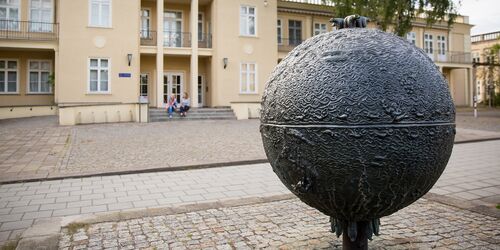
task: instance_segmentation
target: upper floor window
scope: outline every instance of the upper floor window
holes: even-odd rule
[[[111,1],[113,0],[89,0],[90,6],[90,8],[89,25],[95,27],[111,27]]]
[[[45,60],[28,60],[29,70],[29,84],[28,93],[51,93],[52,89],[51,84],[49,80],[49,77],[51,73],[51,61]]]
[[[18,93],[18,63],[16,60],[12,60],[0,59],[0,93]]]
[[[30,31],[41,32],[52,32],[53,12],[53,4],[52,0],[30,0],[30,21],[33,23],[30,23]]]
[[[283,20],[279,19],[277,21],[277,40],[278,44],[282,44],[283,40],[282,42],[283,37],[282,39],[283,28],[282,25],[282,21]]]
[[[432,55],[433,53],[433,35],[429,34],[424,34],[424,50],[427,54]]]
[[[315,23],[314,26],[314,35],[323,34],[321,33],[326,33],[327,31],[327,24],[323,23]]]
[[[89,61],[89,93],[105,93],[109,92],[109,71],[110,65],[109,59],[101,58],[91,58]]]
[[[202,12],[198,13],[198,41],[204,41],[203,32],[204,34],[204,28],[203,24],[204,20],[204,16]]]
[[[151,11],[148,9],[141,9],[141,38],[147,38],[145,39],[151,38]]]
[[[437,39],[438,55],[445,55],[446,53],[446,37],[438,34]]]
[[[140,77],[140,96],[148,96],[148,89],[149,75],[147,74],[141,74]]]
[[[414,45],[416,45],[416,33],[414,32],[408,32],[406,38],[407,36],[407,41],[413,44]]]
[[[290,45],[297,46],[298,45],[302,43],[302,22],[298,20],[289,20],[288,23],[289,44]]]
[[[4,29],[17,30],[19,29],[19,24],[18,22],[20,18],[20,0],[0,0],[0,29]]]
[[[257,64],[253,63],[241,63],[240,70],[240,93],[243,94],[253,94],[257,93]]]
[[[242,5],[240,8],[240,35],[249,36],[256,36],[256,8],[251,6],[246,6]]]

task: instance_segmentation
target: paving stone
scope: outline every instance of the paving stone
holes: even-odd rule
[[[81,207],[81,212],[82,214],[91,213],[103,212],[108,211],[106,205],[101,205],[97,206],[93,206],[85,207]]]
[[[74,208],[70,208],[54,210],[52,216],[57,217],[63,216],[76,215],[80,214],[80,207],[72,207]]]

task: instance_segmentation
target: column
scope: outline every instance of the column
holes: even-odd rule
[[[191,49],[192,49],[191,53],[190,70],[191,74],[190,81],[190,91],[191,107],[198,107],[198,0],[191,0],[190,26],[191,38]]]
[[[157,41],[156,66],[156,69],[157,97],[156,99],[157,107],[162,107],[164,102],[163,101],[163,82],[164,76],[163,78],[164,66],[164,51],[163,47],[164,41],[163,27],[164,5],[164,0],[157,0],[157,35],[156,33]]]
[[[467,96],[466,94],[467,101],[466,105],[472,107],[474,103],[473,100],[475,91],[474,86],[475,86],[473,78],[473,72],[472,68],[467,68],[467,80],[468,84],[466,88],[467,88]]]

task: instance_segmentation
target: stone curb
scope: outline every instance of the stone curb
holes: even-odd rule
[[[160,172],[181,171],[190,170],[205,169],[223,167],[227,167],[245,165],[259,164],[264,163],[269,163],[268,159],[253,159],[255,160],[250,160],[227,162],[204,164],[192,165],[178,166],[158,168],[142,169],[135,170],[115,171],[102,173],[88,174],[78,174],[74,175],[58,176],[42,178],[29,178],[20,180],[4,181],[0,181],[0,185],[29,182],[57,180],[76,178],[96,177],[101,176],[121,175],[132,174],[136,174],[156,172]],[[500,137],[491,137],[493,138],[475,139],[470,140],[458,141],[454,142],[455,145],[461,144],[482,142],[500,140]]]
[[[178,206],[162,207],[142,209],[129,210],[121,212],[110,212],[91,215],[83,215],[71,216],[37,220],[33,226],[27,229],[22,235],[15,250],[45,250],[58,249],[60,233],[61,229],[73,223],[84,224],[89,224],[111,222],[157,216],[168,215],[206,210],[257,204],[265,203],[296,198],[294,194],[285,194],[266,197],[253,197],[241,199],[235,199],[213,202],[194,203]]]
[[[500,219],[500,210],[493,207],[486,206],[485,204],[478,202],[464,200],[451,197],[445,195],[441,195],[429,192],[422,197],[431,201],[432,201],[451,206],[466,210],[484,215],[489,216]]]

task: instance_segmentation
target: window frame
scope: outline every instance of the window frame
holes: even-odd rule
[[[244,95],[251,95],[258,94],[258,64],[255,62],[241,62],[240,65],[240,69],[239,73],[240,77],[239,88],[239,94]],[[250,65],[253,64],[254,66],[254,73],[253,71],[254,77],[254,90],[255,91],[251,92],[249,87],[250,85],[249,80],[249,76],[251,72],[251,71],[247,70],[251,67],[248,66]],[[245,73],[246,79],[246,92],[243,92],[242,89],[243,77],[242,79],[243,69],[243,65],[247,65],[247,69]]]
[[[447,40],[446,36],[442,35],[438,35],[436,36],[437,42],[437,52],[438,56],[445,56],[446,54],[447,44],[446,46]]]
[[[30,88],[31,79],[30,78],[30,74],[32,71],[30,68],[30,63],[33,62],[38,62],[41,66],[41,62],[49,62],[49,71],[48,69],[49,77],[53,72],[53,67],[52,60],[48,59],[28,59],[26,68],[27,70],[27,74],[26,93],[31,95],[36,94],[53,94],[53,89],[51,84],[49,83],[49,92],[41,91],[41,73],[44,72],[48,72],[46,71],[42,71],[41,68],[35,71],[33,69],[33,72],[37,72],[39,77],[38,86],[39,91],[35,92],[31,91]]]
[[[21,11],[22,6],[21,0],[19,0],[17,6],[13,5],[11,5],[10,0],[6,0],[8,1],[8,3],[4,5],[0,5],[0,7],[2,7],[6,8],[6,18],[5,20],[18,22],[15,28],[8,27],[4,28],[1,28],[0,26],[0,30],[6,30],[19,31],[21,27],[20,27]],[[11,9],[16,8],[17,8],[17,18],[14,20],[13,20],[9,18],[11,10]]]
[[[152,9],[148,7],[145,7],[140,9],[140,32],[141,38],[146,39],[151,39],[152,33],[152,21],[151,23],[152,15]],[[146,19],[149,21],[148,26],[148,30],[144,30],[143,27],[143,19]],[[148,11],[149,15],[147,18],[144,17],[143,15],[144,11]]]
[[[111,94],[111,75],[112,77],[111,68],[111,58],[107,57],[89,57],[87,60],[87,90],[87,94],[95,95],[104,94]],[[103,59],[108,61],[108,65],[107,69],[108,71],[108,90],[106,91],[101,91],[101,76],[100,72],[102,69],[100,66]],[[90,77],[92,69],[96,69],[91,67],[91,60],[98,60],[98,65],[97,69],[98,73],[97,80],[97,91],[92,91],[91,88],[91,81]]]
[[[112,28],[112,20],[113,20],[112,16],[113,10],[112,12],[113,0],[88,0],[88,27],[97,28]],[[96,24],[92,24],[92,3],[95,1],[101,2],[104,1],[109,1],[109,25]]]
[[[140,73],[140,77],[139,80],[140,78],[139,92],[139,96],[142,96],[150,98],[149,97],[149,86],[150,74],[148,73]],[[142,88],[143,85],[146,85],[146,89],[147,91],[146,95],[143,95]],[[142,80],[143,76],[146,76],[147,80],[147,83],[145,84],[142,83]]]
[[[279,28],[279,36],[277,38],[278,45],[283,45],[283,21],[280,17],[279,19],[278,17],[277,22],[280,22],[279,27],[277,23],[277,31]]]
[[[416,46],[416,32],[411,31],[406,34],[406,39],[407,41],[415,46]]]
[[[433,34],[428,33],[424,33],[424,51],[426,54],[433,55],[434,53],[434,38]],[[429,53],[427,50],[427,44],[430,45],[429,48]]]
[[[328,25],[325,23],[318,22],[314,22],[313,27],[313,36],[315,36],[320,34],[327,33],[328,31]],[[324,24],[324,32],[320,32],[322,31],[322,27]],[[316,28],[317,23],[319,25],[319,29]],[[319,31],[319,32],[317,35],[316,32]]]
[[[258,17],[257,7],[251,5],[244,4],[240,5],[238,10],[239,16],[239,24],[240,36],[249,37],[257,37],[258,31],[258,24],[257,15]],[[250,16],[254,16],[254,34],[250,34],[250,29],[248,24],[249,22],[248,21]],[[241,27],[242,21],[242,15],[245,15],[245,19],[247,23],[247,29],[244,34]],[[242,8],[246,8],[248,13],[246,14],[242,14],[241,11]],[[254,14],[249,14],[249,9],[251,8],[255,9],[254,10]]]
[[[5,91],[0,91],[0,95],[15,95],[19,94],[19,83],[20,75],[19,77],[20,69],[19,59],[5,58],[0,58],[0,61],[5,61],[5,69],[0,69],[0,71],[6,72],[5,73],[5,81],[4,83]],[[9,70],[8,67],[8,61],[15,61],[16,63],[16,71],[15,69],[16,75],[16,91],[14,92],[8,92],[8,72],[13,72],[13,70]]]
[[[198,42],[202,42],[206,39],[203,37],[204,31],[204,25],[205,17],[203,12],[198,12],[197,20],[198,30]],[[201,30],[199,29],[200,25],[201,23]],[[201,21],[200,18],[200,14],[201,16]],[[201,37],[200,35],[201,33]]]
[[[54,22],[54,8],[55,8],[54,4],[54,0],[49,0],[50,2],[51,7],[50,10],[51,10],[50,15],[50,19],[49,24],[55,23]],[[32,1],[35,1],[33,0],[29,0],[28,4],[29,6],[28,17],[30,22],[34,22],[32,19],[32,9],[33,11]],[[49,25],[50,29],[51,30],[47,30],[37,31],[40,32],[53,32],[53,30],[52,25]],[[43,0],[36,0],[41,2],[39,3],[42,5]],[[45,23],[43,22],[37,21],[34,23]],[[36,31],[29,31],[32,32],[38,32]],[[40,15],[40,19],[42,19],[41,17]]]

